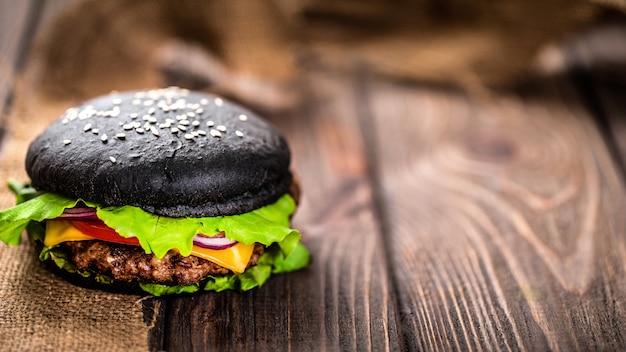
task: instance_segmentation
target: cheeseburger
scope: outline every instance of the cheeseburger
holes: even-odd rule
[[[268,123],[242,107],[218,97],[177,88],[156,90],[116,93],[94,99],[67,111],[31,143],[26,156],[26,170],[31,181],[27,186],[11,180],[10,187],[17,196],[17,205],[0,213],[0,239],[9,245],[17,245],[25,228],[31,242],[36,245],[40,259],[65,276],[81,283],[116,290],[133,291],[140,290],[156,296],[210,290],[247,290],[261,285],[273,274],[292,271],[308,266],[309,253],[301,243],[301,234],[289,225],[299,197],[299,187],[290,170],[290,152],[284,137]]]

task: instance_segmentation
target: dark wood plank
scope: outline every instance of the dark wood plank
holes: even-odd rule
[[[31,25],[29,18],[31,7],[31,1],[17,1],[2,0],[0,3],[0,118],[0,124],[4,126],[4,120],[3,116],[8,113],[7,106],[10,102],[11,93],[13,88],[18,62],[21,58],[27,44],[23,40]]]
[[[370,132],[377,169],[387,227],[384,232],[400,302],[399,317],[409,350],[618,350],[626,346],[626,267],[623,262],[626,255],[624,186],[592,118],[569,82],[548,78],[533,84],[528,95],[497,96],[487,101],[474,101],[462,94],[425,88],[369,82],[364,93],[369,104],[365,130]]]
[[[577,83],[580,91],[585,95],[587,104],[590,110],[598,120],[600,125],[604,130],[608,143],[617,155],[617,160],[621,162],[622,172],[626,172],[624,165],[626,165],[626,18],[614,23],[603,25],[569,42],[564,49],[570,56],[569,65],[575,72],[574,79]]]
[[[398,350],[400,344],[398,340],[393,297],[388,280],[386,261],[375,217],[370,189],[351,85],[336,79],[316,76],[309,79],[311,106],[289,116],[284,116],[273,120],[286,134],[291,144],[294,156],[294,167],[302,182],[304,195],[301,206],[293,222],[304,233],[304,240],[314,257],[310,267],[303,271],[274,277],[262,288],[246,293],[227,292],[175,299],[168,302],[165,349],[188,350],[282,350],[305,351],[334,350]]]

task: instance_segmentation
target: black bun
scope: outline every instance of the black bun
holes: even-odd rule
[[[26,160],[26,169],[35,188],[109,206],[134,205],[154,214],[172,217],[198,217],[241,214],[271,203],[288,191],[292,180],[289,170],[290,154],[285,138],[269,124],[244,108],[215,96],[174,88],[159,90],[117,93],[97,98],[70,109],[33,141],[29,148]]]

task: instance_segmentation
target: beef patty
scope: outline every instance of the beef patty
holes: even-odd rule
[[[70,251],[72,260],[78,269],[101,273],[117,280],[128,281],[149,282],[170,285],[188,285],[196,283],[208,275],[222,275],[229,274],[229,270],[210,261],[194,256],[185,257],[171,249],[163,258],[159,259],[153,254],[146,254],[141,247],[119,244],[96,240],[87,241],[69,241],[61,244]],[[256,243],[248,267],[257,265],[259,257],[264,253],[264,245]]]

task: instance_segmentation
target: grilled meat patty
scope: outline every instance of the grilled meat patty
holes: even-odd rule
[[[152,254],[146,254],[141,247],[119,244],[96,240],[88,241],[69,241],[61,244],[70,251],[72,260],[78,269],[101,273],[117,280],[128,281],[149,282],[170,285],[189,285],[197,282],[209,275],[221,275],[228,274],[229,270],[205,259],[193,256],[184,257],[172,249],[161,260]],[[247,267],[257,265],[259,257],[264,253],[264,246],[257,243]]]

